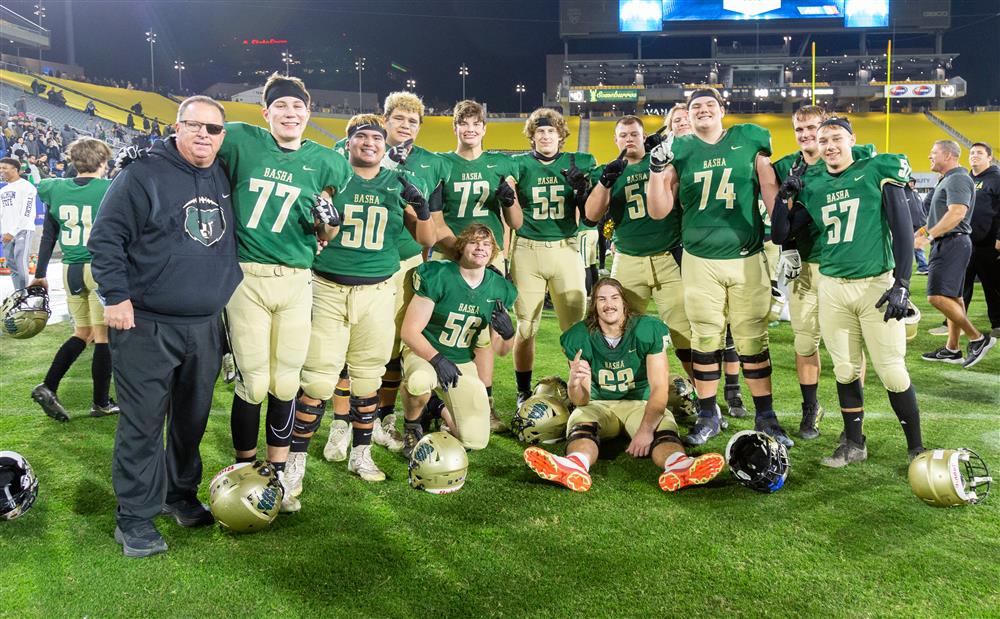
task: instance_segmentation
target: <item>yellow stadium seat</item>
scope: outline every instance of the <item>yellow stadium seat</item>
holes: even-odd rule
[[[994,149],[1000,148],[1000,112],[978,112],[974,113],[967,111],[936,111],[932,113],[972,142],[986,142]],[[994,152],[996,157],[1000,157],[999,153]]]

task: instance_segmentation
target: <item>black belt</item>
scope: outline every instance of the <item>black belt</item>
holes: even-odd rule
[[[970,233],[964,232],[952,232],[942,236],[934,237],[933,241],[939,241],[963,235],[967,235]]]

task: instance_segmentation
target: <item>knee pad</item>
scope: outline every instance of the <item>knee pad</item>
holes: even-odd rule
[[[421,366],[419,369],[408,374],[405,379],[407,392],[413,396],[422,396],[431,392],[437,383],[437,377],[431,366]]]
[[[351,371],[351,392],[353,396],[378,392],[382,385],[382,377],[385,371],[385,365],[380,365],[376,367],[353,367]]]
[[[820,338],[819,334],[814,335],[808,334],[795,334],[794,339],[794,347],[796,354],[805,357],[811,356],[817,352],[820,344]]]
[[[538,332],[540,327],[540,320],[522,320],[518,317],[516,331],[518,336],[523,340],[534,338]]]
[[[743,367],[743,374],[745,379],[761,379],[770,377],[772,373],[772,367],[770,363],[769,351],[766,349],[763,351],[753,355],[739,355],[739,359]],[[766,366],[755,368],[748,368],[745,364],[757,364],[767,362]]]
[[[293,427],[294,434],[301,436],[311,436],[320,426],[322,417],[325,413],[326,401],[317,406],[308,405],[297,399],[295,417]]]
[[[663,443],[673,443],[678,445],[682,445],[682,442],[677,433],[672,430],[656,430],[653,435],[653,440],[651,444],[651,452],[659,445]]]
[[[696,365],[692,369],[694,378],[699,381],[710,381],[719,380],[722,374],[721,365],[722,351],[718,350],[711,352],[705,352],[697,350],[691,350],[692,361]],[[697,365],[715,365],[714,369],[707,370],[698,368]]]
[[[863,393],[863,387],[859,379],[855,379],[853,382],[845,383],[837,382],[837,390],[839,402],[842,409],[863,409],[864,404]]]
[[[586,423],[578,423],[571,428],[567,435],[567,443],[577,440],[589,440],[599,447],[600,443],[600,439],[598,434],[599,426],[595,423],[588,422]]]
[[[290,369],[274,377],[269,389],[269,393],[281,400],[292,400],[296,398],[300,385],[300,371],[292,369]]]
[[[769,339],[766,329],[760,337],[740,337],[735,339],[735,349],[741,361],[745,357],[758,355],[768,350],[769,346]]]
[[[268,379],[266,375],[258,377],[241,372],[238,376],[235,388],[236,394],[247,403],[256,404],[260,404],[267,398],[268,390]]]
[[[858,380],[860,377],[860,366],[850,362],[846,362],[842,363],[835,363],[833,368],[836,381],[843,384],[848,384]]]
[[[890,394],[895,393],[900,393],[906,391],[911,385],[909,374],[904,364],[900,362],[883,368],[875,368],[883,385]]]
[[[690,363],[692,360],[692,349],[688,348],[675,348],[675,355],[680,362],[684,363]]]

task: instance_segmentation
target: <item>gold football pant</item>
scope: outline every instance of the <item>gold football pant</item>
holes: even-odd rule
[[[680,349],[691,348],[692,331],[688,316],[685,310],[684,285],[681,274],[681,269],[670,252],[644,257],[632,256],[617,252],[614,257],[610,275],[622,284],[628,304],[635,311],[645,314],[650,297],[654,300],[660,318],[669,328],[673,347]]]
[[[730,326],[737,352],[742,356],[758,355],[768,348],[767,318],[771,302],[770,285],[763,252],[737,259],[704,259],[685,251],[683,257],[683,281],[684,301],[691,326],[693,350],[711,352],[724,349],[727,320]]]
[[[598,425],[598,436],[602,439],[610,439],[619,435],[624,430],[632,438],[640,427],[645,410],[646,400],[618,400],[604,401],[592,400],[586,405],[575,409],[568,419],[567,426],[567,438],[575,425],[583,423],[593,423]],[[656,431],[672,431],[676,433],[678,428],[673,416],[669,410],[665,410],[663,418],[657,426]]]
[[[457,385],[445,391],[439,388],[436,372],[431,364],[404,346],[403,353],[404,384],[407,392],[414,396],[422,396],[434,390],[445,403],[457,427],[450,430],[467,449],[477,450],[487,447],[490,434],[490,405],[485,386],[479,378],[475,364],[471,361],[457,365],[461,373]]]
[[[68,282],[68,272],[71,265],[63,263],[63,281],[66,292],[67,306],[75,327],[104,326],[104,308],[97,294],[98,286],[92,275],[91,264],[82,264],[83,272],[83,290],[76,294],[70,294]]]
[[[801,275],[790,283],[789,300],[791,324],[794,335],[794,349],[797,354],[804,357],[810,356],[817,352],[821,338],[820,331],[818,294],[819,264],[803,261]]]
[[[518,292],[514,307],[517,323],[517,332],[522,339],[530,339],[537,334],[546,291],[548,290],[558,319],[561,331],[565,331],[584,317],[586,300],[584,267],[577,252],[575,238],[553,241],[534,241],[518,236],[514,242],[510,269],[513,283]]]

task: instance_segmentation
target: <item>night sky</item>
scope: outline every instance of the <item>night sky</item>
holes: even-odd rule
[[[427,102],[447,106],[462,96],[458,65],[468,64],[467,95],[489,102],[493,111],[517,111],[518,100],[513,87],[519,82],[526,84],[524,107],[529,109],[541,101],[545,77],[544,55],[563,52],[558,33],[558,4],[557,0],[457,1],[344,0],[333,2],[288,0],[140,1],[77,0],[73,5],[76,28],[76,59],[89,75],[125,79],[138,83],[149,76],[149,47],[144,34],[151,26],[159,36],[154,48],[157,82],[176,86],[175,59],[185,61],[184,88],[203,89],[218,81],[263,82],[252,70],[284,70],[280,54],[287,49],[304,64],[292,67],[292,73],[303,77],[314,88],[357,90],[356,56],[366,57],[366,70],[362,75],[364,91],[377,90],[380,97],[414,79]],[[945,35],[945,50],[961,54],[949,76],[959,74],[970,83],[965,105],[1000,103],[1000,0],[953,0],[952,30]],[[53,0],[44,2],[47,14],[43,25],[53,30],[53,49],[44,56],[55,61],[66,60],[64,3]],[[696,42],[690,39],[667,39],[644,46],[650,56],[684,55]],[[635,43],[603,41],[571,46],[571,52],[633,51]],[[34,1],[15,0],[4,5],[32,19]],[[927,38],[899,34],[894,46],[929,45]],[[288,39],[288,45],[246,46],[244,39]],[[857,38],[848,34],[843,44],[854,47]],[[822,45],[837,47],[837,39],[824,38]],[[234,79],[235,70],[245,70],[243,79]]]

